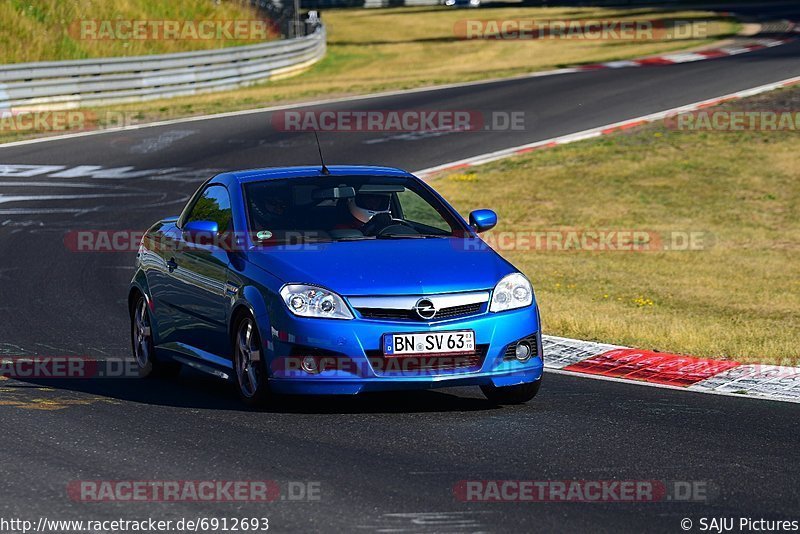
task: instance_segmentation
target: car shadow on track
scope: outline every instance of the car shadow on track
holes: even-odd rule
[[[478,395],[477,388],[466,389],[460,387],[457,391],[439,390],[405,391],[378,393],[369,393],[353,396],[275,396],[266,407],[257,409],[249,408],[239,401],[231,384],[185,368],[176,379],[103,378],[87,379],[15,379],[12,383],[4,383],[4,388],[19,388],[21,395],[27,387],[41,397],[42,387],[62,396],[66,393],[107,398],[111,400],[162,406],[212,410],[245,411],[257,411],[276,413],[322,414],[468,412],[501,409]],[[468,396],[473,389],[478,396]]]

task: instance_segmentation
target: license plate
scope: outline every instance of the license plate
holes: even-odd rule
[[[438,354],[475,353],[475,340],[474,331],[455,331],[397,334],[386,334],[383,338],[383,353],[387,356],[398,356],[414,354]]]

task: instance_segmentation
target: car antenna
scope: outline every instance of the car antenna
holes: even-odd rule
[[[321,173],[324,175],[330,175],[330,171],[325,165],[321,147],[316,129],[313,130],[319,154],[321,165]]]

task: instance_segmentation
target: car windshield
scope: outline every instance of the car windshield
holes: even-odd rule
[[[245,193],[251,235],[257,243],[298,243],[314,241],[348,241],[378,239],[419,239],[464,236],[467,230],[437,197],[412,178],[376,176],[334,177],[322,177],[268,180],[245,184]]]

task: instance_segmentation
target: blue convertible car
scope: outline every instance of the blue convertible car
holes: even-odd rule
[[[539,389],[543,367],[539,313],[530,281],[476,235],[496,225],[496,214],[488,209],[471,212],[468,223],[425,182],[400,169],[360,166],[265,168],[220,174],[205,182],[190,200],[180,216],[163,219],[147,231],[139,249],[129,297],[133,351],[142,376],[176,373],[182,364],[234,381],[242,399],[249,404],[262,404],[273,394],[354,394],[368,391],[477,385],[493,403],[522,403],[534,398]]]

